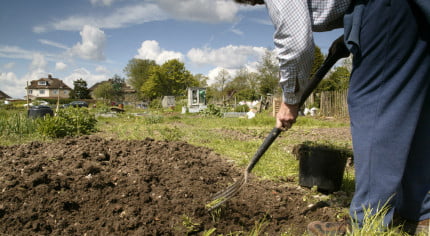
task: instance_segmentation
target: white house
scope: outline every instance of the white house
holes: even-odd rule
[[[30,99],[41,98],[69,98],[69,95],[72,89],[68,86],[61,80],[57,78],[52,78],[52,74],[51,76],[49,73],[48,78],[41,78],[38,80],[32,80],[29,86],[25,88],[28,89],[28,96]]]

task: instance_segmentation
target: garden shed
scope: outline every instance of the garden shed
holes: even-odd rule
[[[173,96],[164,96],[162,100],[162,106],[163,108],[167,108],[174,107],[175,105],[175,97]]]
[[[206,93],[206,88],[198,87],[189,87],[187,90],[188,100],[187,104],[187,108],[190,113],[195,113],[207,108]]]

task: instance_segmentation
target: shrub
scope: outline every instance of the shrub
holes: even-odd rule
[[[250,110],[248,106],[249,105],[243,104],[245,105],[239,105],[234,108],[234,112],[248,112]]]
[[[216,106],[212,104],[209,104],[206,109],[203,110],[198,113],[204,116],[211,116],[222,117],[223,115],[222,109],[221,108]]]
[[[171,128],[165,127],[167,128],[161,129],[159,131],[161,135],[162,135],[165,140],[170,141],[177,141],[181,139],[184,135],[184,134],[179,128],[175,126],[176,127]]]
[[[87,109],[82,108],[69,107],[65,109],[60,109],[55,117],[46,116],[43,118],[37,120],[37,131],[42,135],[47,136],[53,138],[59,138],[67,136],[76,136],[80,135],[89,134],[96,131],[95,125],[96,127],[97,120],[89,113]]]
[[[155,99],[150,102],[149,107],[152,109],[162,109],[162,107],[161,98],[157,98],[159,99]]]

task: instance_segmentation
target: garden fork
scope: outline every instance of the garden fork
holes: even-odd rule
[[[206,208],[210,211],[217,208],[230,199],[236,195],[243,186],[247,183],[249,174],[260,159],[276,138],[278,137],[282,130],[276,127],[272,129],[272,130],[258,149],[246,168],[242,177],[232,185],[223,191],[216,193],[212,198],[211,202],[206,205]],[[328,55],[322,65],[309,81],[303,93],[299,102],[299,107],[301,107],[312,92],[317,86],[334,64],[340,59],[349,56],[349,52],[344,43],[343,35],[335,40],[330,47]]]

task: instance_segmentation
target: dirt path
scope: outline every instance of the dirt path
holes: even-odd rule
[[[63,139],[52,143],[33,142],[29,144],[0,148],[0,234],[13,235],[33,235],[37,234],[66,235],[182,235],[189,233],[199,233],[215,228],[217,234],[252,230],[257,222],[265,219],[262,231],[270,235],[278,235],[282,232],[289,232],[293,235],[303,234],[308,222],[315,220],[334,220],[336,213],[334,208],[324,207],[306,211],[309,202],[303,201],[307,191],[297,187],[295,183],[277,183],[253,179],[239,194],[218,212],[210,214],[205,210],[205,205],[213,193],[222,190],[239,176],[240,171],[207,148],[196,147],[183,142],[167,142],[148,139],[137,141],[106,140],[96,136],[83,136],[85,137]]]

